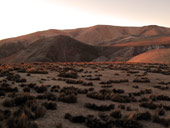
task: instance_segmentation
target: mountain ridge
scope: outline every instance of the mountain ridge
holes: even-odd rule
[[[62,61],[60,62],[68,61],[66,62],[81,61],[128,61],[134,57],[153,49],[170,48],[170,28],[163,27],[154,25],[139,27],[125,27],[104,25],[91,26],[93,27],[73,29],[63,30],[50,29],[45,31],[40,31],[33,33],[13,38],[11,38],[0,41],[0,63],[11,62],[17,63],[20,62],[55,62]],[[69,47],[66,48],[66,53],[64,54],[63,50],[65,46],[70,43]],[[67,59],[63,59],[67,55]],[[95,51],[96,53],[92,52]]]
[[[12,41],[17,39],[17,38],[21,40],[23,39],[26,40],[29,38],[34,38],[46,36],[46,37],[50,36],[59,35],[66,35],[76,39],[82,42],[89,44],[87,40],[87,43],[84,39],[80,39],[85,37],[81,37],[84,36],[90,32],[94,33],[94,31],[99,31],[101,35],[106,32],[102,30],[104,29],[104,30],[106,29],[111,31],[116,32],[109,37],[112,38],[117,38],[121,35],[118,34],[127,35],[134,35],[138,36],[142,34],[144,34],[146,37],[148,33],[148,36],[158,35],[162,35],[160,34],[166,35],[170,34],[170,28],[168,28],[160,26],[155,25],[151,25],[140,27],[124,27],[120,26],[102,25],[96,25],[94,26],[82,28],[72,29],[57,30],[59,29],[50,29],[42,31],[39,31],[24,35],[16,37],[0,40],[0,46],[2,42],[6,42],[11,40]],[[153,33],[149,33],[147,32],[153,30],[151,29],[156,29],[154,30],[158,32],[157,33],[151,32]],[[110,40],[112,39],[108,39],[108,41]],[[89,34],[90,36],[92,35],[90,34]],[[129,32],[130,34],[127,33]],[[90,44],[92,45],[91,42]]]

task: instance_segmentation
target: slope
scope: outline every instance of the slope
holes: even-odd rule
[[[170,48],[165,48],[167,49],[159,49],[151,50],[149,51],[134,57],[127,62],[135,62],[150,63],[170,63]]]
[[[56,36],[43,38],[44,39],[40,39],[34,42],[25,49],[23,49],[18,52],[17,53],[5,58],[1,59],[0,61],[3,62],[10,62],[14,63],[21,62],[63,62],[85,61],[90,61],[97,57],[98,56],[98,52],[96,48],[96,47],[85,44],[82,43],[78,41],[67,36],[59,35]]]

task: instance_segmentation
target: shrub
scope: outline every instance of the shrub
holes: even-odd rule
[[[83,86],[93,86],[93,83],[91,82],[83,82]]]
[[[86,103],[85,106],[86,107],[90,109],[101,111],[109,111],[113,109],[114,109],[115,105],[113,104],[107,105],[103,105],[97,106],[96,104]]]
[[[163,108],[159,108],[154,112],[158,115],[161,116],[165,115],[165,109]]]
[[[112,101],[120,103],[125,103],[136,102],[137,101],[134,97],[130,97],[125,95],[113,95],[111,98]]]
[[[27,82],[26,78],[20,78],[22,79],[17,79],[16,82],[18,83],[22,83]]]
[[[110,114],[110,116],[115,118],[119,119],[123,116],[122,115],[120,110],[113,110]]]
[[[150,83],[150,80],[148,78],[142,77],[144,78],[137,78],[133,80],[133,82],[140,83]]]
[[[33,89],[35,89],[37,93],[43,93],[47,91],[47,87],[46,86],[42,86],[38,87],[38,86]]]
[[[1,122],[4,118],[4,114],[2,110],[0,110],[0,120]]]
[[[81,115],[74,116],[70,115],[72,114],[66,113],[64,117],[64,118],[69,120],[70,121],[74,123],[84,123],[86,119],[85,117]]]
[[[71,71],[73,70],[69,70],[65,72],[64,71],[59,73],[58,76],[58,77],[71,78],[77,78],[78,76],[77,72]]]
[[[100,77],[95,77],[93,78],[86,78],[86,80],[100,80]]]
[[[122,126],[124,128],[143,128],[143,125],[134,120],[130,120],[124,119],[121,124],[120,126]]]
[[[125,105],[120,104],[118,107],[118,108],[123,109],[125,109]]]
[[[161,124],[167,127],[170,126],[170,119],[160,118],[159,117],[155,115],[154,117],[153,115],[153,122]]]
[[[146,102],[142,103],[138,106],[146,108],[153,109],[153,110],[159,107],[159,106],[151,102]]]
[[[7,121],[7,124],[8,128],[33,128],[32,122],[28,119],[27,115],[23,112],[18,112],[14,113]]]
[[[169,101],[170,101],[170,97],[169,96],[159,95],[160,96],[156,96],[157,101],[158,100]]]
[[[72,86],[70,87],[63,87],[60,91],[60,93],[63,93],[67,95],[72,94],[77,95],[78,91],[78,88],[76,88]]]
[[[25,92],[30,92],[30,88],[28,87],[24,87],[23,90]]]
[[[90,115],[86,117],[86,122],[85,123],[87,127],[92,128],[111,128],[112,126],[112,124],[113,122],[109,120],[105,121],[99,119],[94,117],[95,116]]]
[[[33,88],[37,85],[35,83],[31,83],[27,85],[29,88]]]
[[[149,112],[146,112],[142,113],[138,113],[135,115],[135,119],[138,120],[151,120],[151,114]]]
[[[58,100],[66,103],[76,103],[77,102],[77,98],[75,94],[65,94],[63,93],[59,95]]]
[[[33,95],[27,94],[24,94],[20,95],[14,98],[16,99],[14,99],[16,106],[18,106],[24,104],[28,101],[31,100],[35,100],[35,97]]]
[[[4,107],[14,107],[15,105],[15,101],[12,99],[5,99],[2,104]]]
[[[116,93],[124,93],[125,91],[121,89],[113,89],[113,92]]]
[[[45,109],[53,110],[57,109],[57,104],[54,102],[46,102],[41,104],[47,108]]]
[[[136,85],[137,86],[131,86],[134,88],[138,89],[140,87]]]
[[[3,113],[5,119],[7,119],[11,116],[12,112],[12,110],[4,110]]]
[[[80,80],[75,80],[67,79],[65,82],[68,84],[82,84],[84,82]]]
[[[37,108],[33,110],[35,114],[35,118],[39,118],[44,116],[46,112],[46,108],[42,106],[39,105],[36,107]]]
[[[60,122],[56,124],[56,128],[63,128],[63,126],[61,122]]]
[[[56,101],[57,99],[56,95],[55,95],[51,93],[47,93],[45,94],[47,99],[52,101]]]
[[[32,101],[27,101],[25,105],[27,106],[24,106],[24,110],[26,107],[28,111],[29,108],[31,112],[31,117],[29,118],[34,119],[36,119],[44,116],[46,112],[46,108],[45,107],[40,105],[36,100]]]
[[[0,92],[0,97],[3,96],[5,96],[5,92],[1,91]]]

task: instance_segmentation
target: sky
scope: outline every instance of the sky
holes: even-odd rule
[[[168,27],[170,27],[170,0],[0,0],[0,40],[3,39],[23,35],[34,32],[39,31],[50,29],[71,29],[85,27],[102,24],[104,25],[127,26],[137,26],[154,25],[158,25]]]

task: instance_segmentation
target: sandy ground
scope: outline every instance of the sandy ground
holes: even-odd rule
[[[138,92],[142,90],[148,89],[152,90],[151,94],[144,94],[140,96],[134,96],[138,101],[143,97],[149,97],[152,95],[161,95],[170,96],[170,89],[163,90],[153,87],[159,85],[162,87],[170,87],[170,75],[165,75],[165,72],[170,72],[170,67],[165,65],[161,66],[156,64],[134,64],[104,63],[98,64],[100,63],[86,64],[85,63],[81,64],[68,65],[70,64],[62,65],[64,64],[54,63],[49,64],[47,63],[41,63],[37,65],[31,64],[27,64],[30,66],[23,66],[23,64],[18,64],[19,68],[28,67],[34,67],[37,71],[40,66],[44,70],[48,71],[48,74],[36,74],[30,72],[31,76],[27,76],[28,72],[21,73],[14,69],[17,65],[10,65],[6,66],[1,65],[1,71],[5,70],[9,70],[9,67],[13,69],[14,70],[9,71],[15,74],[19,74],[22,78],[24,78],[28,81],[22,84],[34,83],[38,86],[42,85],[47,86],[49,85],[48,92],[51,90],[49,89],[55,85],[59,85],[60,89],[64,87],[70,87],[72,86],[78,88],[85,89],[94,88],[94,91],[98,92],[102,89],[110,90],[117,89],[121,89],[125,91],[122,95],[127,95],[130,93]],[[134,111],[139,112],[144,112],[149,111],[153,117],[156,111],[157,110],[153,110],[139,106],[140,102],[121,103],[112,101],[113,100],[99,100],[92,98],[87,97],[87,94],[79,94],[75,97],[77,97],[77,103],[66,103],[56,100],[57,106],[57,110],[47,110],[45,116],[37,119],[34,121],[38,124],[39,128],[56,128],[56,125],[61,121],[63,128],[86,128],[85,123],[73,123],[66,119],[64,119],[65,114],[69,113],[73,115],[81,115],[86,116],[91,114],[97,117],[100,111],[94,110],[89,109],[85,107],[85,103],[93,103],[97,105],[106,105],[115,104],[115,109],[118,109],[118,106],[121,104],[125,105],[127,107],[128,105],[131,109],[130,111],[126,110],[121,110],[123,116],[128,115]],[[74,79],[72,78],[64,78],[66,79],[81,80],[85,82],[92,82],[94,86],[84,86],[81,84],[68,84],[64,81],[57,80],[60,78],[58,75],[65,67],[71,67],[71,71],[72,70],[78,71],[77,72],[78,77]],[[164,125],[150,121],[141,120],[137,122],[140,122],[144,128],[161,128],[165,127]],[[129,80],[128,82],[118,83],[104,84],[109,85],[112,87],[106,88],[102,88],[102,84],[99,83],[103,81],[116,80],[125,80],[125,79]],[[0,109],[4,110],[7,109],[16,109],[16,107],[6,107],[2,105],[3,101],[7,98],[8,92],[4,98],[4,96],[0,97]],[[19,91],[17,94],[21,94],[25,92],[23,92],[23,88],[19,86],[21,83],[13,82],[8,80],[7,83],[12,84],[13,87],[17,87]],[[140,82],[138,83],[132,81],[138,77],[139,79],[143,77],[147,77],[151,82]],[[165,106],[170,106],[170,101],[157,100],[152,103],[167,105]],[[165,110],[165,114],[159,117],[163,118],[170,119],[170,111]],[[30,93],[35,96],[40,95],[32,88]],[[98,77],[99,74],[100,80],[87,80],[87,78],[92,78]],[[0,77],[1,85],[7,76]],[[58,97],[61,92],[51,92]],[[159,69],[162,71],[155,73],[153,73],[155,69]],[[38,102],[42,103],[48,100],[39,100],[38,98]],[[109,115],[112,112],[110,111],[103,112]],[[163,81],[168,84],[158,84]],[[138,86],[138,88],[134,88],[133,86]],[[82,72],[78,72],[81,68]],[[138,71],[135,73],[131,72],[133,71]],[[90,77],[86,76],[91,75]]]

